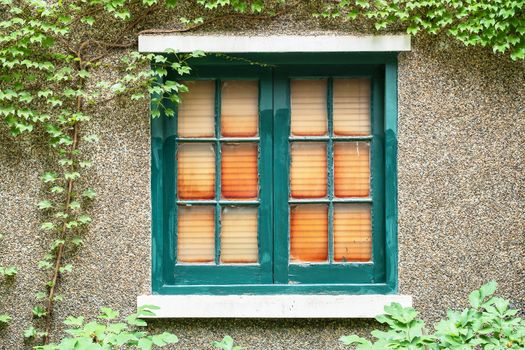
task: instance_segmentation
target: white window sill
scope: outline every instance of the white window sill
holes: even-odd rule
[[[138,44],[140,52],[162,52],[168,49],[176,49],[181,52],[189,52],[197,50],[202,50],[209,53],[248,53],[267,52],[271,53],[296,52],[395,52],[411,50],[411,41],[410,36],[405,34],[395,35],[366,35],[362,36],[350,35],[318,35],[314,36],[294,35],[278,35],[260,36],[238,35],[204,35],[173,34],[169,35],[140,35]]]
[[[405,307],[412,306],[412,296],[408,295],[228,295],[224,296],[206,295],[144,295],[137,298],[137,306],[154,305],[160,307],[153,318],[371,318],[383,314],[384,306],[395,301]]]

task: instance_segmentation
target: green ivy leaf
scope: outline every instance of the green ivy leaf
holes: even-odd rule
[[[37,265],[39,269],[46,270],[51,269],[53,265],[48,261],[44,260],[40,260]]]
[[[65,265],[59,268],[59,272],[62,274],[66,273],[67,272],[72,272],[73,268],[74,267],[70,264],[66,264],[68,265]]]
[[[45,222],[41,224],[41,229],[45,231],[53,230],[56,227],[54,223],[50,222]]]
[[[35,306],[34,308],[33,306],[32,312],[35,317],[39,318],[43,317],[47,315],[47,312],[43,307],[39,306]]]
[[[95,19],[91,16],[88,16],[81,18],[81,22],[84,23],[89,24],[87,25],[91,26],[95,23]]]
[[[35,296],[37,300],[42,300],[46,298],[47,297],[47,293],[40,291],[36,293]]]
[[[95,191],[89,188],[82,193],[82,196],[86,198],[91,200],[95,198],[97,194],[96,193]]]
[[[53,182],[57,180],[57,174],[52,172],[46,172],[41,176],[41,180],[45,183]]]
[[[97,317],[101,319],[111,320],[115,319],[119,316],[119,312],[114,310],[110,308],[104,307],[102,307],[100,308],[101,314]]]
[[[12,319],[9,315],[5,314],[0,314],[0,325],[4,324],[5,325],[9,324]]]
[[[80,161],[79,164],[81,168],[88,168],[92,166],[93,162],[88,160],[82,160],[84,161]]]
[[[94,143],[99,142],[99,137],[97,135],[93,134],[89,135],[87,135],[83,137],[83,140],[86,142]]]
[[[92,218],[87,215],[80,215],[77,219],[77,221],[83,225],[86,225],[92,222]]]
[[[73,201],[69,204],[69,208],[73,210],[81,209],[79,208],[81,207],[79,202],[77,201]]]
[[[15,267],[0,267],[0,275],[4,276],[5,277],[14,277],[18,272],[17,268]]]
[[[82,316],[77,317],[69,316],[62,322],[66,325],[76,327],[82,327],[82,326],[84,322],[84,317]]]
[[[32,325],[31,327],[25,330],[23,334],[24,336],[24,338],[31,338],[36,337],[38,332],[37,331]]]
[[[75,246],[79,246],[83,244],[83,240],[79,237],[75,237],[71,239],[71,243],[75,245]]]
[[[53,203],[51,201],[47,200],[43,200],[38,203],[38,208],[41,210],[45,210],[53,207]]]

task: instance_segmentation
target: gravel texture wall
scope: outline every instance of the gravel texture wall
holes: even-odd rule
[[[500,283],[500,294],[511,299],[516,306],[525,308],[525,65],[493,56],[491,52],[464,48],[440,39],[420,39],[414,42],[412,52],[400,54],[399,61],[399,268],[400,293],[414,295],[415,304],[426,320],[433,321],[444,315],[445,308],[465,306],[467,293],[492,278]],[[99,196],[92,208],[93,224],[85,238],[85,246],[71,256],[76,269],[63,280],[61,288],[65,300],[56,309],[55,320],[62,320],[68,315],[94,316],[100,306],[109,306],[127,314],[134,310],[137,295],[150,293],[150,142],[148,108],[146,104],[114,102],[103,107],[89,126],[103,141],[87,150],[95,163],[88,176]],[[19,266],[20,274],[12,284],[0,283],[0,308],[15,316],[12,325],[0,331],[0,349],[24,349],[22,330],[30,325],[34,294],[45,281],[45,276],[35,268],[51,239],[38,230],[40,217],[34,205],[39,201],[40,189],[39,174],[47,167],[46,149],[38,136],[14,141],[3,127],[0,132],[0,231],[6,233],[6,239],[0,243],[0,263]],[[153,323],[155,329],[167,328],[180,336],[179,349],[208,349],[211,342],[229,333],[248,349],[302,350],[307,349],[340,349],[337,338],[344,334],[369,331],[372,320],[183,320]],[[309,24],[295,24],[295,30],[282,21],[269,27],[276,33],[301,33]]]

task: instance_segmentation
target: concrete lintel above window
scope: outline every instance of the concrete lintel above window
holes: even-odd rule
[[[252,36],[230,35],[190,35],[179,34],[175,35],[145,35],[139,36],[139,52],[162,52],[168,49],[174,49],[180,52],[190,52],[200,50],[211,53],[256,53],[260,52],[275,53],[310,52],[395,52],[411,50],[411,41],[409,35],[368,35],[364,36],[348,35],[327,35],[311,36],[289,35]]]
[[[396,302],[405,307],[412,307],[412,296],[406,295],[229,295],[225,296],[211,295],[145,295],[138,297],[137,302],[138,306],[153,305],[160,307],[154,318],[372,318],[384,313],[384,306]]]

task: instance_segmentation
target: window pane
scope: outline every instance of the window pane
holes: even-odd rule
[[[179,207],[178,220],[178,251],[177,258],[179,262],[197,263],[198,262],[213,262],[215,254],[215,242],[214,207],[210,206],[195,206],[193,207]]]
[[[334,175],[335,195],[338,197],[368,197],[370,193],[370,146],[368,142],[337,142],[334,146]]]
[[[183,83],[189,88],[188,92],[181,94],[181,102],[178,107],[178,135],[181,137],[213,137],[215,133],[215,81],[211,80],[203,80],[199,81],[184,81]]]
[[[258,167],[257,163],[258,157],[258,148],[256,143],[249,143],[247,144],[224,144],[222,147],[222,193],[223,197],[231,199],[252,199],[257,198],[258,188]]]
[[[327,188],[327,169],[326,146],[324,143],[308,143],[302,142],[300,143],[293,143],[291,147],[291,173],[290,177],[291,187],[291,195],[295,198],[317,198],[326,196]]]
[[[259,103],[259,92],[258,81],[223,81],[222,86],[221,117],[221,135],[228,137],[249,137],[257,135],[258,125]]]
[[[221,262],[228,263],[256,263],[258,260],[258,240],[257,233],[258,229],[257,214],[257,207],[243,208],[227,208],[223,208],[221,220]]]
[[[211,199],[215,197],[215,153],[213,145],[206,143],[187,144],[179,144],[177,157],[178,163],[178,196],[182,199]]]
[[[300,136],[315,136],[326,135],[327,129],[327,80],[291,80],[291,131],[293,135]]]
[[[291,206],[290,233],[290,257],[291,261],[300,262],[319,262],[326,261],[328,256],[328,217],[327,206],[323,204],[307,204],[303,205]]]
[[[370,261],[372,252],[371,233],[371,219],[370,206],[367,204],[335,204],[334,209],[334,260],[338,262],[355,261]]]
[[[334,134],[346,136],[353,135],[371,135],[370,112],[370,81],[366,79],[335,79],[333,83],[333,114]]]

